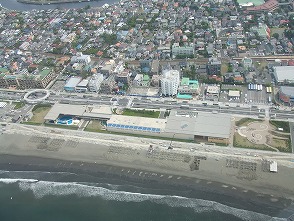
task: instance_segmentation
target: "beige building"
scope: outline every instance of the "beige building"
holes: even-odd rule
[[[49,69],[43,69],[40,73],[36,75],[30,74],[17,74],[13,75],[9,74],[1,74],[0,77],[0,86],[4,88],[15,88],[23,90],[23,89],[40,88],[45,88],[54,78],[56,76],[53,70]]]

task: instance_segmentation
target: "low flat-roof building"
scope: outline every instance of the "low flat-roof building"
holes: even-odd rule
[[[218,114],[208,113],[186,110],[172,110],[167,120],[166,126],[164,131],[165,135],[172,137],[183,139],[190,139],[196,141],[203,141],[210,142],[223,143],[228,144],[230,136],[231,128],[231,116],[224,114]]]
[[[231,98],[240,98],[240,91],[236,90],[229,90],[228,97]]]
[[[78,92],[87,92],[88,90],[88,88],[89,80],[85,79],[83,80],[77,84],[76,88],[75,86],[75,91]]]
[[[55,103],[44,118],[44,120],[48,122],[53,123],[57,120],[59,116],[62,116],[67,115],[85,119],[100,119],[105,120],[110,119],[110,118],[112,114],[111,107],[103,105],[75,105],[67,104]]]
[[[74,92],[76,87],[82,80],[82,78],[80,77],[71,77],[66,83],[64,87],[64,90],[70,92]]]
[[[277,66],[272,68],[274,68],[274,75],[275,79],[278,84],[290,84],[294,83],[294,66]]]
[[[278,95],[279,93],[279,99],[283,102],[289,105],[293,105],[294,103],[294,87],[286,86],[281,86]]]
[[[166,122],[166,119],[148,118],[144,117],[140,117],[117,115],[112,115],[112,117],[107,122],[107,130],[112,131],[116,131],[128,133],[141,134],[150,134],[159,133],[163,130],[164,130]]]

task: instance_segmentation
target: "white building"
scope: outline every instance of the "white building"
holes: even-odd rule
[[[169,70],[163,72],[163,76],[161,80],[161,90],[163,95],[168,96],[173,96],[177,94],[178,86],[179,88],[180,79],[180,75],[179,71],[175,70]]]
[[[89,81],[88,85],[89,89],[89,91],[94,92],[99,92],[100,87],[103,80],[103,75],[101,74],[94,74]]]
[[[75,57],[74,55],[71,59],[71,63],[76,63],[89,64],[91,61],[91,59],[89,55],[84,55],[80,52],[78,52]]]
[[[143,74],[137,74],[134,79],[133,81],[133,85],[136,86],[142,86],[143,78]]]
[[[194,55],[195,51],[194,46],[191,42],[191,45],[187,46],[180,46],[179,43],[174,43],[172,46],[172,53],[173,57],[176,57],[178,55],[184,55],[182,56],[187,55],[187,56],[190,55]]]
[[[274,76],[277,83],[282,84],[290,84],[294,83],[294,66],[276,66],[278,67],[274,67]]]

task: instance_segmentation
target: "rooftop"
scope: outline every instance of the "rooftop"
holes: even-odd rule
[[[67,82],[65,86],[64,87],[66,88],[71,87],[75,87],[79,84],[82,79],[81,77],[71,77]]]
[[[73,105],[56,103],[50,110],[44,118],[46,120],[56,120],[60,114],[67,115],[77,116],[81,116],[85,111],[86,106],[84,105]]]
[[[45,69],[43,70],[39,73],[39,74],[42,79],[46,77],[51,71],[51,69]]]
[[[110,120],[107,121],[107,124],[124,125],[132,126],[147,127],[160,129],[164,129],[166,124],[166,119],[149,118],[143,117],[126,116],[122,115],[112,115],[110,119]]]
[[[286,95],[292,97],[294,97],[294,87],[286,86],[281,86],[280,89],[281,92]]]
[[[80,117],[97,118],[105,118],[109,119],[111,117],[112,113],[111,109],[109,106],[101,105],[88,105],[90,106],[84,105],[78,105],[64,104],[56,103],[50,110],[44,119],[47,120],[56,120],[59,116],[60,115],[68,115]]]
[[[207,136],[225,138],[229,138],[231,129],[231,116],[224,114],[217,114],[198,112],[194,111],[172,110],[169,117],[167,118],[167,122],[165,132],[172,133],[189,134],[201,136]]]
[[[294,66],[276,66],[278,67],[274,67],[275,72],[274,73],[275,79],[276,77],[277,82],[284,82],[286,80],[292,82],[294,82]]]

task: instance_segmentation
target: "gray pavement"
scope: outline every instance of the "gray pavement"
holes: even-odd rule
[[[294,122],[291,122],[289,123],[290,129],[291,142],[292,146],[292,153],[294,153]]]

